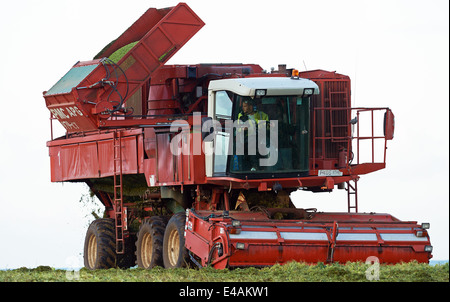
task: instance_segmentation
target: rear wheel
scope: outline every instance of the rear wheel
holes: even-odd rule
[[[163,266],[163,246],[164,232],[167,220],[162,217],[155,216],[146,219],[143,221],[139,229],[138,236],[136,243],[136,255],[137,265],[142,268],[148,269],[152,268],[156,266]]]
[[[172,216],[167,225],[164,236],[163,259],[165,268],[175,268],[186,267],[188,263],[188,251],[185,247],[185,242],[184,233],[185,223],[186,219],[185,212],[181,212]]]
[[[92,270],[99,269],[106,269],[118,267],[123,268],[128,268],[135,264],[134,255],[132,247],[133,247],[132,243],[134,236],[129,236],[125,242],[125,253],[122,255],[116,255],[116,240],[114,219],[106,218],[102,218],[93,221],[89,227],[86,234],[84,248],[84,263],[85,267]]]
[[[97,219],[91,223],[86,233],[84,249],[84,263],[85,267],[92,270],[97,269],[108,269],[116,266],[115,239],[115,231],[114,220],[110,219]]]

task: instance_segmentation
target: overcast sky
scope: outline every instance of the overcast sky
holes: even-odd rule
[[[400,219],[432,223],[429,232],[434,250],[434,260],[449,259],[449,13],[448,0],[432,0],[426,1],[406,0],[364,1],[360,0],[270,1],[219,1],[194,0],[186,2],[206,24],[168,63],[176,64],[219,63],[257,63],[267,70],[280,64],[301,69],[323,69],[351,76],[353,101],[356,106],[390,107],[395,115],[395,139],[388,144],[387,169],[362,177],[358,185],[360,212],[374,212],[389,213]],[[77,61],[90,60],[108,43],[116,38],[150,7],[160,8],[176,5],[178,1],[107,1],[23,0],[4,2],[0,11],[0,98],[2,109],[0,124],[0,268],[35,267],[42,264],[57,267],[82,266],[84,236],[91,217],[88,208],[78,200],[89,191],[84,184],[51,183],[47,142],[50,138],[49,113],[41,93],[52,87]],[[336,190],[331,193],[314,194],[300,191],[292,196],[298,206],[315,207],[322,211],[347,211],[346,192]]]

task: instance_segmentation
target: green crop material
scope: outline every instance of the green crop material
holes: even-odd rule
[[[114,53],[109,56],[109,59],[114,62],[117,63],[122,59],[122,57],[126,55],[139,41],[138,41],[127,44],[114,52]]]
[[[171,48],[165,53],[161,56],[159,57],[159,61],[161,62],[168,56],[171,51],[175,49],[175,46],[174,46]]]
[[[273,266],[262,268],[241,268],[218,270],[208,267],[202,269],[188,268],[165,269],[157,266],[151,269],[138,268],[134,269],[112,269],[89,270],[83,267],[80,271],[55,269],[45,266],[39,266],[33,269],[23,267],[11,270],[0,270],[0,282],[62,282],[66,281],[85,282],[210,282],[268,282],[267,287],[272,282],[367,282],[375,283],[382,282],[444,282],[449,283],[449,266],[448,262],[442,265],[430,265],[416,262],[391,265],[380,265],[379,280],[374,280],[367,277],[367,272],[371,265],[360,262],[349,262],[345,264],[329,264],[319,263],[315,265],[310,265],[303,263],[290,262],[283,265],[277,264]]]

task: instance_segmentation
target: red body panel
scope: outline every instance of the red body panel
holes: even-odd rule
[[[111,176],[114,174],[113,157],[113,134],[108,132],[98,134],[64,140],[55,140],[48,143],[51,167],[51,181],[57,182],[81,179],[100,178]],[[144,169],[143,162],[144,158],[143,149],[143,139],[142,130],[127,131],[123,132],[122,145],[122,166],[124,174],[135,174],[144,173]]]

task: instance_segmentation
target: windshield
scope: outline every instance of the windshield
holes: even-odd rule
[[[309,99],[296,96],[268,96],[260,98],[243,97],[229,92],[217,94],[224,97],[228,101],[218,100],[219,103],[226,103],[233,107],[231,112],[219,106],[216,109],[221,112],[215,116],[220,119],[222,117],[233,122],[225,123],[222,118],[221,124],[226,126],[222,141],[226,142],[223,147],[228,150],[228,156],[216,157],[215,164],[218,165],[220,161],[222,166],[231,174],[246,176],[250,177],[270,173],[296,173],[295,176],[303,176],[308,171],[309,157]],[[226,135],[233,139],[228,139]]]

